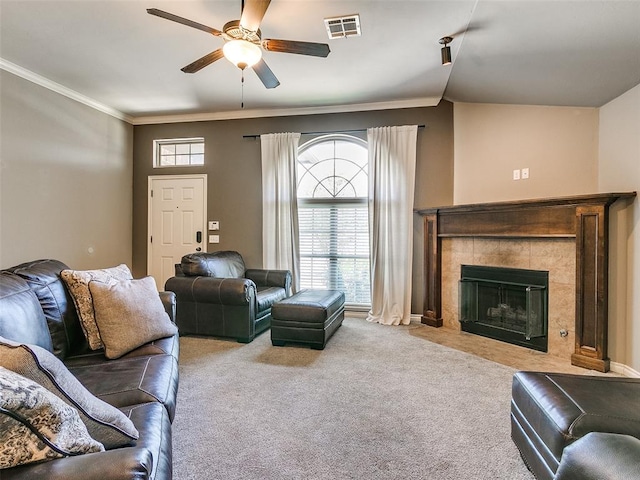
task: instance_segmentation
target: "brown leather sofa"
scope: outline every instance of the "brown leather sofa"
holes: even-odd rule
[[[0,336],[15,342],[37,345],[50,351],[62,361],[79,381],[94,395],[117,408],[130,418],[139,433],[139,439],[130,446],[77,456],[63,458],[1,470],[0,477],[4,480],[29,479],[48,479],[83,480],[148,479],[163,480],[172,478],[172,457],[171,424],[175,413],[178,384],[178,366],[179,344],[178,335],[150,342],[115,360],[107,360],[103,351],[90,350],[81,328],[73,302],[59,273],[68,267],[57,260],[37,260],[0,271]],[[171,293],[161,292],[161,299],[170,318],[175,320],[175,296]]]
[[[622,377],[581,375],[535,372],[518,372],[513,376],[511,410],[511,435],[525,463],[538,480],[616,479],[621,480],[640,478],[640,399],[640,379]],[[628,472],[637,472],[639,476],[627,476]]]
[[[177,311],[176,321],[181,335],[192,334],[235,338],[238,342],[247,343],[252,341],[256,336],[270,327],[271,319],[271,307],[277,302],[289,296],[291,287],[291,272],[282,270],[246,269],[242,256],[237,251],[219,251],[210,253],[201,252],[183,256],[180,264],[176,265],[176,275],[167,280],[164,290],[176,293]]]

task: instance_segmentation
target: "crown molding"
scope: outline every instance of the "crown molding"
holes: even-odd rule
[[[177,123],[222,120],[227,120],[286,116],[308,115],[355,112],[381,110],[437,106],[442,97],[425,97],[415,99],[383,102],[325,106],[288,108],[258,109],[188,114],[146,116],[132,117],[131,122],[134,125]]]
[[[134,125],[177,123],[273,117],[358,112],[380,110],[427,107],[437,106],[443,97],[426,97],[404,100],[380,102],[308,107],[280,108],[274,108],[186,114],[174,114],[143,116],[135,116],[129,115],[93,99],[0,57],[0,69],[4,70],[31,82],[69,98],[104,113]]]
[[[75,91],[20,66],[0,57],[0,69],[4,70],[31,82],[69,98],[101,112],[129,123],[132,123],[132,117]]]

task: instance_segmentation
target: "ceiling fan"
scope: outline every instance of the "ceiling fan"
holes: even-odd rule
[[[184,73],[194,73],[224,57],[242,70],[250,66],[260,79],[266,88],[274,88],[281,84],[262,58],[262,49],[269,51],[323,57],[327,57],[330,52],[329,45],[321,43],[272,39],[262,39],[259,27],[271,0],[242,0],[241,19],[227,22],[221,31],[216,29],[158,9],[153,8],[147,9],[147,13],[195,28],[224,39],[225,43],[222,48],[217,49],[186,66],[181,69]]]

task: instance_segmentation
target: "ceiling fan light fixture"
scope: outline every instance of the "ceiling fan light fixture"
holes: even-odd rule
[[[451,37],[443,37],[438,42],[443,45],[441,51],[441,55],[442,65],[449,65],[452,63],[451,56],[451,52],[450,47],[447,45],[452,42],[453,38]]]
[[[242,70],[247,67],[251,67],[260,61],[262,57],[262,50],[258,45],[241,39],[227,41],[223,47],[223,53],[225,58]]]

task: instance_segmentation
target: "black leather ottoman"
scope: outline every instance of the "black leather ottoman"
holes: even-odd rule
[[[551,480],[558,469],[564,448],[591,432],[605,432],[622,434],[640,438],[640,379],[532,372],[519,372],[514,375],[512,387],[511,418],[511,435],[525,462],[538,480]]]
[[[323,350],[329,339],[340,326],[344,318],[344,307],[345,297],[343,292],[330,290],[304,290],[273,305],[271,312],[272,317],[271,324],[271,338],[273,346],[281,346],[289,342],[309,345],[313,349]]]

